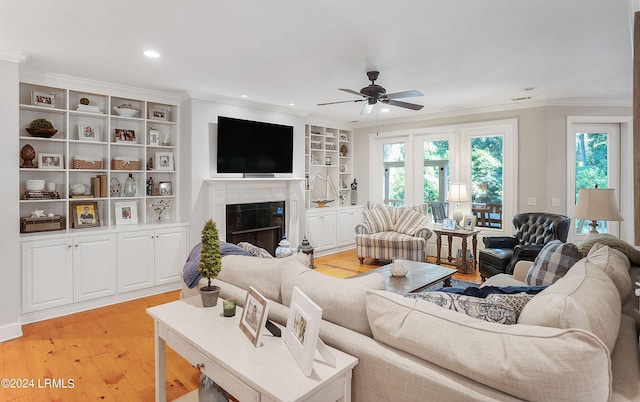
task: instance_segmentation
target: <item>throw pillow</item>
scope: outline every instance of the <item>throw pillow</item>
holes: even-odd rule
[[[511,325],[516,324],[520,312],[526,304],[533,296],[522,293],[513,295],[499,294],[495,294],[489,295],[485,298],[480,298],[458,294],[435,291],[410,294],[404,295],[411,298],[419,298],[438,305],[443,308],[459,312],[474,318],[490,322]]]
[[[428,217],[410,209],[405,209],[396,223],[393,230],[397,232],[409,235],[414,236],[418,230],[422,228],[427,226],[428,222]]]
[[[579,252],[576,245],[572,243],[564,243],[559,240],[553,240],[545,245],[535,259],[526,276],[525,282],[531,286],[550,285],[560,278],[564,276],[567,272],[580,258]]]
[[[388,231],[392,230],[393,226],[388,208],[384,207],[373,208],[375,209],[364,210],[363,212],[364,220],[370,229],[372,233],[376,233]]]
[[[609,277],[617,288],[622,304],[626,301],[631,292],[632,284],[631,278],[629,272],[630,265],[627,257],[622,252],[608,246],[596,243],[590,250],[586,258],[589,261],[600,267]]]
[[[263,258],[273,258],[273,257],[268,251],[263,248],[261,248],[252,244],[248,242],[240,242],[239,241],[238,246],[246,251],[253,256]]]

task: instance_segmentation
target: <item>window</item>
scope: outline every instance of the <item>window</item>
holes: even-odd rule
[[[389,144],[384,144],[382,148],[383,152],[384,182],[384,204],[392,206],[403,206],[405,198],[405,147],[404,143],[391,143]]]
[[[489,136],[474,137],[470,138],[471,144],[471,195],[472,211],[476,218],[476,225],[480,227],[502,228],[503,183],[503,163],[504,139],[502,135],[487,135]]]
[[[620,151],[619,144],[620,130],[618,124],[574,124],[572,129],[570,150],[572,169],[570,178],[571,186],[571,195],[568,203],[576,205],[580,188],[610,188],[619,189],[619,169]],[[590,221],[583,219],[574,219],[574,226],[571,234],[574,237],[587,235],[590,229],[588,225]],[[598,232],[618,234],[618,224],[613,222],[598,221]],[[618,201],[620,198],[619,191],[616,191]]]

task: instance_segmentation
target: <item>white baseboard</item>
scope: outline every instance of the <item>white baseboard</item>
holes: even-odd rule
[[[12,339],[20,337],[23,335],[22,330],[22,322],[16,322],[10,324],[4,325],[0,327],[0,342],[3,342]]]

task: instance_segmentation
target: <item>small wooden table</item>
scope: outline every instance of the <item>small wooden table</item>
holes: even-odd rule
[[[146,312],[154,318],[156,401],[166,401],[165,345],[169,346],[208,376],[220,386],[240,401],[259,401],[263,402],[282,401],[350,401],[352,369],[357,365],[358,359],[334,348],[328,347],[336,358],[335,366],[330,365],[316,352],[312,375],[307,378],[284,343],[284,328],[282,338],[273,337],[267,332],[262,338],[262,345],[256,349],[240,330],[239,323],[242,309],[238,307],[236,316],[228,318],[222,315],[222,299],[214,307],[202,308],[201,297],[197,296],[149,308]],[[187,395],[197,399],[197,390]]]
[[[443,280],[445,288],[451,286],[451,278],[456,272],[456,270],[443,267],[433,264],[408,260],[404,260],[404,264],[407,269],[407,274],[401,277],[391,276],[391,264],[386,265],[357,275],[355,276],[363,276],[372,273],[379,273],[383,275],[385,279],[385,290],[398,294],[418,292]]]
[[[436,264],[441,265],[442,263],[454,266],[461,272],[468,273],[467,264],[467,239],[471,236],[472,242],[473,270],[475,270],[477,257],[477,234],[481,231],[480,229],[466,230],[458,229],[454,230],[434,229],[433,232],[436,233],[437,253]],[[462,239],[462,252],[461,261],[458,265],[452,258],[452,237],[458,237]],[[448,255],[447,262],[442,262],[441,257],[442,235],[447,236],[448,242]]]

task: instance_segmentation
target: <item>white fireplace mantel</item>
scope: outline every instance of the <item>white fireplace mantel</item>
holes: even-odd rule
[[[286,215],[286,223],[285,232],[292,245],[298,244],[300,240],[299,233],[302,204],[303,203],[302,188],[303,178],[210,178],[204,180],[209,189],[209,213],[218,226],[219,235],[221,240],[226,240],[226,205],[278,201],[285,201]]]

